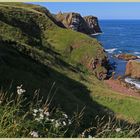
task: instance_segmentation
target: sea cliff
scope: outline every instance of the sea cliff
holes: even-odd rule
[[[87,16],[83,17],[78,13],[70,12],[72,13],[63,13],[59,12],[56,16],[56,18],[58,21],[63,23],[66,28],[76,30],[74,31],[78,31],[89,35],[100,33],[102,32],[99,25],[98,20],[98,18],[94,16]]]

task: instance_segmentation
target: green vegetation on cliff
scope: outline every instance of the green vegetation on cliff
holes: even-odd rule
[[[106,121],[108,115],[119,117],[122,119],[139,123],[140,121],[139,107],[140,103],[138,99],[122,96],[119,95],[109,89],[104,85],[103,81],[99,81],[94,75],[94,71],[99,72],[106,71],[104,65],[100,65],[93,71],[89,66],[92,59],[99,59],[100,63],[104,62],[106,59],[106,55],[102,47],[97,40],[90,37],[84,34],[67,29],[61,28],[61,23],[57,22],[48,10],[39,6],[29,4],[17,3],[0,3],[0,78],[0,85],[4,91],[10,90],[10,92],[14,92],[17,86],[23,84],[26,90],[25,94],[28,100],[32,100],[35,91],[39,90],[39,95],[43,97],[44,102],[49,95],[54,98],[51,103],[52,106],[59,107],[70,116],[72,116],[74,112],[80,112],[85,107],[83,118],[79,131],[90,126],[92,122],[97,115],[101,117],[105,115],[106,116],[104,121]],[[50,94],[50,91],[53,84],[53,88]]]

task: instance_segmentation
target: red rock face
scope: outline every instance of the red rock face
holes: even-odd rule
[[[125,75],[127,76],[131,76],[133,78],[140,78],[140,62],[139,62],[135,60],[129,60],[126,66],[126,70]]]
[[[97,17],[91,16],[82,17],[79,13],[73,13],[75,12],[69,13],[61,13],[60,11],[60,13],[56,15],[56,18],[58,21],[63,23],[65,27],[73,30],[81,32],[86,34],[90,34],[101,33],[101,30],[99,26]]]

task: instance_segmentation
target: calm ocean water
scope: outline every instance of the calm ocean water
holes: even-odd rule
[[[127,62],[123,60],[119,60],[111,56],[114,54],[127,53],[128,53],[140,56],[140,20],[102,20],[98,23],[100,23],[100,26],[103,32],[104,33],[95,37],[103,44],[103,46],[108,53],[109,56],[111,61],[117,63],[116,70],[116,75],[124,75],[125,71],[125,67]],[[140,84],[140,81],[133,79],[128,79],[128,81],[135,83]]]

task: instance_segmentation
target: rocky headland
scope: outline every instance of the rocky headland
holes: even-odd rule
[[[71,12],[69,13],[63,13],[59,12],[56,16],[57,21],[61,22],[62,23],[63,23],[66,28],[81,32],[86,34],[90,35],[98,33],[101,33],[102,32],[99,25],[98,20],[98,18],[94,16],[87,16],[83,17],[78,13]]]

